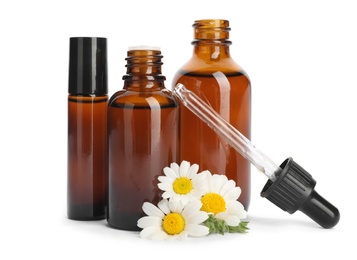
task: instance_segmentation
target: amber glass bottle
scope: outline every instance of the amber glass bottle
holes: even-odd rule
[[[161,75],[162,56],[160,50],[153,48],[130,48],[127,54],[127,74],[123,76],[124,84],[123,90],[119,91],[112,96],[109,102],[108,111],[109,167],[108,223],[115,228],[130,230],[138,230],[137,221],[142,215],[142,204],[147,201],[156,204],[162,196],[157,187],[157,177],[163,173],[163,168],[177,161],[178,151],[178,102],[171,93],[164,85],[165,76]]]
[[[229,37],[229,22],[225,20],[199,20],[194,22],[194,38],[193,42],[194,50],[191,58],[176,74],[173,80],[173,87],[178,83],[184,84],[186,88],[194,92],[209,104],[225,119],[229,122],[249,139],[251,123],[251,90],[250,81],[247,75],[239,65],[231,58],[229,48],[231,44]],[[246,160],[225,142],[219,138],[217,134],[201,121],[185,107],[181,106],[180,111],[180,159],[199,164],[201,170],[209,170],[213,173],[226,174],[229,179],[234,179],[243,191],[239,199],[247,210],[250,200],[250,163]]]
[[[75,37],[70,39],[69,91],[68,102],[68,211],[68,218],[76,220],[90,220],[105,219],[106,215],[107,181],[107,103],[108,99],[107,92],[107,79],[106,38],[82,37]]]

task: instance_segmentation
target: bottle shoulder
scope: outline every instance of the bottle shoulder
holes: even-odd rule
[[[244,70],[240,65],[231,58],[215,59],[201,59],[194,55],[178,70],[175,76],[178,74],[184,74],[188,73],[193,74],[200,74],[205,75],[212,74],[217,72],[221,72],[228,75],[240,73],[248,77],[247,73]]]
[[[225,82],[234,82],[232,86],[250,88],[251,83],[248,74],[237,64],[232,62],[218,65],[218,64],[207,64],[190,63],[190,60],[176,72],[173,78],[172,87],[179,83],[190,85],[200,86],[205,88],[209,88],[214,82],[218,81],[222,83]]]
[[[172,93],[172,92],[165,88],[157,91],[151,91],[141,92],[128,90],[124,89],[117,92],[113,94],[109,101],[109,106],[116,107],[128,107],[126,106],[135,107],[148,107],[152,108],[157,107],[161,108],[164,107],[178,107],[179,103],[175,96]]]

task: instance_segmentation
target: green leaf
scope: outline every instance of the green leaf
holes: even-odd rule
[[[203,224],[209,228],[209,233],[218,233],[224,235],[224,233],[228,232],[229,233],[246,233],[249,229],[247,226],[249,222],[247,221],[241,221],[238,226],[229,226],[224,220],[216,219],[211,213],[208,218]]]

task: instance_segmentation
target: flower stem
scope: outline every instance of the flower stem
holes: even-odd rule
[[[215,218],[214,215],[209,215],[209,218],[205,221],[202,223],[209,228],[209,233],[218,233],[224,235],[224,233],[228,232],[229,233],[246,233],[249,229],[247,226],[249,222],[247,221],[241,221],[238,226],[229,226],[224,220],[220,220]]]

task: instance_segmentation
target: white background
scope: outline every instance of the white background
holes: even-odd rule
[[[357,9],[354,2],[344,0],[328,1],[263,1],[200,1],[105,1],[37,1],[1,1],[0,8],[0,86],[1,93],[0,112],[1,124],[0,147],[0,259],[123,259],[123,255],[143,259],[157,257],[161,259],[260,259],[307,259],[348,256],[353,260],[357,255],[355,246],[356,224],[356,139],[357,36]],[[244,235],[236,234],[217,235],[178,242],[156,242],[140,239],[138,233],[115,230],[108,227],[106,221],[92,222],[69,221],[66,217],[67,117],[67,100],[69,36],[99,36],[108,38],[109,74],[110,95],[121,88],[127,48],[132,45],[159,45],[164,55],[163,73],[167,76],[166,87],[170,88],[173,75],[192,54],[192,25],[195,19],[221,18],[230,20],[232,45],[231,54],[250,76],[253,90],[252,140],[255,145],[279,163],[290,155],[317,179],[316,190],[340,209],[341,221],[335,228],[327,230],[321,228],[300,212],[291,215],[280,210],[259,195],[267,179],[252,167],[252,200],[249,210],[250,232]]]

